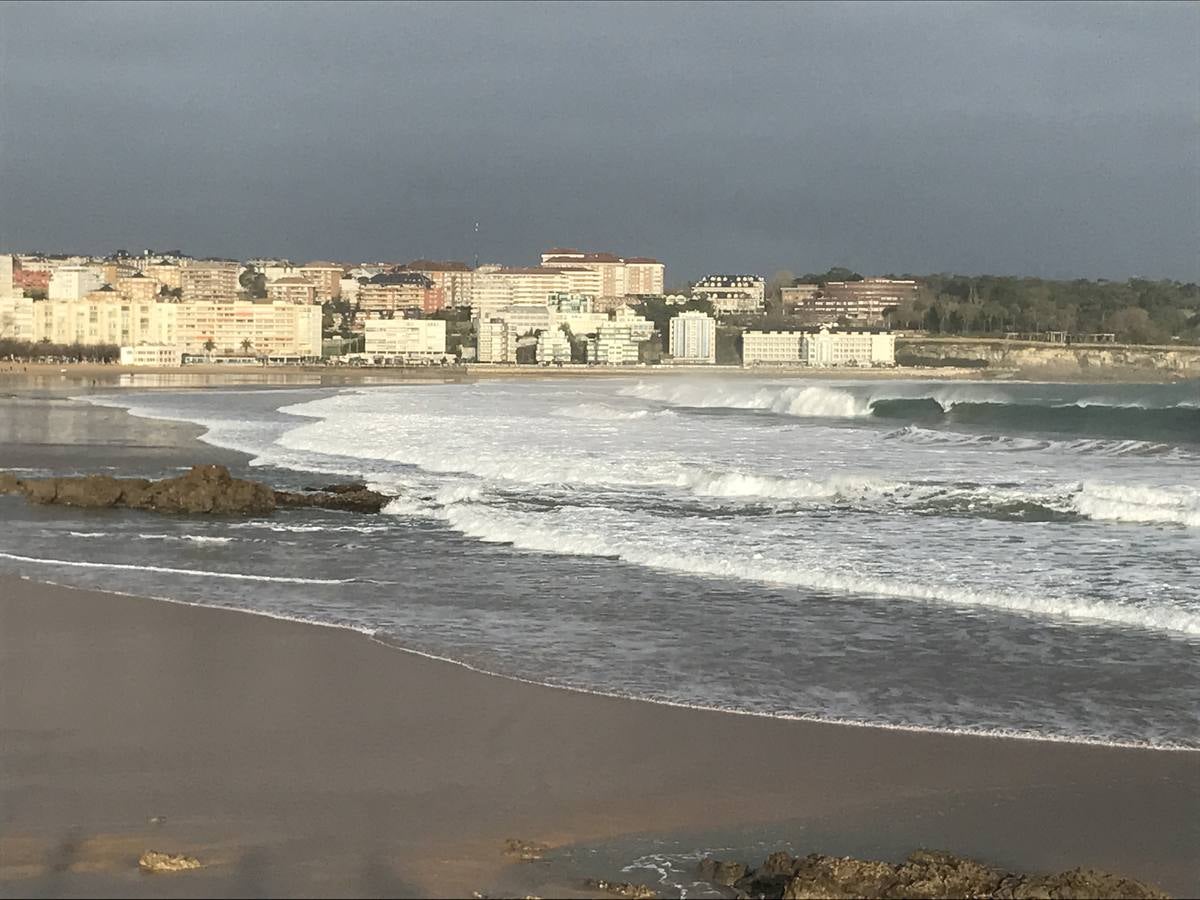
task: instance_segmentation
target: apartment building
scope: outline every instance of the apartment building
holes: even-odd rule
[[[222,300],[236,297],[241,289],[238,279],[240,263],[218,260],[188,260],[180,269],[180,279],[181,295],[184,300]]]
[[[19,265],[15,263],[14,258],[11,254],[0,254],[0,298],[5,298],[22,293],[15,285],[15,272],[19,269]]]
[[[700,311],[685,311],[672,318],[669,324],[669,352],[676,362],[716,364],[716,322],[714,318]]]
[[[393,313],[404,310],[434,312],[444,307],[441,292],[427,276],[416,272],[394,272],[375,275],[359,287],[357,303],[365,318],[377,318],[382,313]]]
[[[476,360],[481,363],[516,363],[517,336],[511,332],[507,324],[501,319],[477,320],[475,324],[477,339]]]
[[[517,304],[547,304],[552,296],[565,293],[573,293],[568,276],[554,267],[507,268],[496,266],[484,266],[474,271],[471,305],[472,317],[476,319],[489,319],[500,309]]]
[[[394,318],[390,319],[373,319],[365,322],[365,350],[367,354],[401,359],[411,362],[429,362],[441,360],[446,355],[446,321],[438,319],[414,319]]]
[[[253,354],[257,356],[272,356],[320,358],[322,346],[322,307],[318,304],[306,305],[270,299],[230,299],[217,301],[201,301],[159,305],[175,308],[177,334],[175,343],[187,354],[206,353],[208,342],[213,343],[213,352],[223,355]]]
[[[161,260],[154,263],[144,265],[141,270],[144,275],[155,280],[161,285],[172,290],[178,290],[182,288],[182,268],[178,263],[166,260]]]
[[[536,353],[536,359],[539,364],[555,365],[560,364],[569,364],[571,360],[571,344],[562,329],[549,329],[538,334]]]
[[[892,332],[822,328],[808,331],[748,331],[743,334],[742,366],[773,365],[797,365],[821,367],[895,366],[895,337]]]
[[[11,273],[12,291],[17,294],[36,293],[43,295],[48,295],[50,276],[50,269],[27,269],[22,261],[14,259]],[[4,291],[3,280],[4,276],[0,276],[0,291]]]
[[[402,267],[404,271],[416,272],[428,278],[441,293],[441,298],[445,308],[463,308],[472,306],[474,272],[467,264],[456,261],[439,261],[420,259],[409,262]]]
[[[54,268],[50,275],[48,297],[52,300],[80,300],[89,293],[100,288],[104,283],[99,267],[87,265],[65,265]]]
[[[121,261],[105,260],[100,266],[102,281],[110,285],[116,286],[120,279],[128,277],[138,272],[138,269],[128,262]]]
[[[120,278],[115,282],[108,283],[115,284],[118,292],[124,299],[132,301],[145,302],[153,301],[159,294],[160,286],[158,282],[139,271],[135,270],[130,274]]]
[[[342,266],[336,263],[325,261],[313,261],[299,267],[297,274],[311,282],[315,286],[316,301],[323,302],[340,299],[341,295],[341,280],[344,270]]]
[[[14,293],[4,296],[4,285],[0,281],[0,340],[10,340],[32,344],[37,339],[34,330],[33,306],[36,301]]]
[[[297,275],[284,277],[272,282],[268,282],[266,286],[267,297],[271,300],[293,303],[310,304],[317,302],[317,286],[307,278]]]
[[[781,296],[781,302],[785,309],[789,309],[808,303],[816,298],[820,290],[820,285],[813,283],[793,283],[792,285],[782,286],[780,290]]]
[[[653,324],[627,307],[621,307],[616,312],[612,320],[600,326],[595,336],[588,340],[588,362],[603,365],[637,365],[640,360],[640,344],[653,335]]]
[[[796,304],[796,312],[813,322],[822,323],[844,322],[860,326],[882,325],[887,311],[917,297],[920,289],[919,283],[913,280],[898,280],[882,278],[866,278],[861,281],[841,282],[827,282],[817,294]]]
[[[763,311],[765,296],[765,281],[762,277],[754,275],[728,275],[718,274],[707,276],[696,283],[691,292],[694,299],[708,300],[712,305],[714,312],[721,314],[751,314]]]
[[[541,266],[576,270],[577,286],[568,289],[599,297],[622,297],[641,294],[662,294],[665,268],[661,262],[647,257],[622,258],[611,253],[586,252],[573,248],[552,248],[541,255]]]
[[[109,286],[88,293],[86,298],[72,299],[31,301],[30,314],[31,340],[65,344],[129,346],[143,343],[174,344],[176,340],[174,312],[177,304],[161,303],[157,300],[137,301],[127,300]]]

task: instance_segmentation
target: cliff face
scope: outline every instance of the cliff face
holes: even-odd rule
[[[962,365],[988,371],[1008,371],[1026,375],[1048,377],[1126,377],[1137,375],[1168,380],[1183,378],[1200,378],[1200,346],[1162,347],[1127,345],[1056,345],[1019,341],[962,339],[899,338],[897,342],[897,361],[902,365]]]

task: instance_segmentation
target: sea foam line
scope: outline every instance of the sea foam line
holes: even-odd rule
[[[0,551],[0,557],[16,561],[45,565],[147,572],[266,582],[298,584],[331,585],[352,583],[353,579],[317,579],[224,572],[144,565],[40,558],[23,556]]]

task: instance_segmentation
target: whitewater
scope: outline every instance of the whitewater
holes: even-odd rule
[[[1109,387],[985,382],[849,382],[708,376],[458,384],[286,391],[131,391],[88,398],[141,416],[199,423],[207,442],[245,453],[255,478],[302,485],[314,474],[363,478],[396,498],[376,520],[310,510],[259,522],[148,522],[133,515],[31,522],[0,545],[0,571],[360,629],[396,646],[510,677],[607,694],[755,714],[869,725],[1200,750],[1200,574],[1200,411],[1195,384]]]

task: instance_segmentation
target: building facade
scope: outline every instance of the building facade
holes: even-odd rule
[[[99,267],[82,265],[63,265],[54,269],[50,275],[48,297],[52,300],[80,300],[89,293],[100,288],[104,283]]]
[[[120,364],[126,366],[178,367],[182,364],[182,352],[178,347],[170,345],[159,345],[143,344],[134,346],[124,346],[120,348]]]
[[[828,367],[874,367],[895,365],[895,336],[892,332],[822,328],[818,330],[776,331],[748,331],[743,334],[742,366],[777,365]]]
[[[223,300],[237,297],[240,287],[238,279],[240,263],[212,260],[189,260],[180,268],[180,279],[181,295],[184,300]]]
[[[539,364],[554,365],[569,364],[571,360],[571,345],[564,332],[560,329],[549,329],[542,332],[538,335],[536,351],[536,359]]]
[[[442,359],[446,353],[446,321],[438,319],[414,319],[394,318],[390,319],[372,319],[365,323],[365,352],[369,355],[392,357],[414,362],[430,362]]]
[[[287,276],[266,284],[266,291],[268,299],[275,301],[306,304],[317,302],[317,287],[309,280],[301,276]]]
[[[342,266],[336,263],[324,261],[312,261],[298,268],[298,274],[309,281],[314,285],[317,302],[324,302],[341,298],[341,279],[344,271]]]
[[[677,362],[705,363],[712,364],[716,363],[716,322],[712,317],[700,311],[685,311],[672,318],[669,324],[669,352]]]
[[[443,305],[441,292],[428,277],[416,272],[395,272],[375,275],[359,287],[357,301],[358,309],[365,319],[376,318],[385,313],[390,314],[405,310],[431,312],[441,309]]]
[[[721,314],[751,314],[760,312],[764,309],[765,295],[765,280],[757,275],[721,275],[708,275],[695,284],[691,292],[694,299],[711,301],[714,312]]]
[[[861,326],[873,326],[882,324],[888,311],[919,296],[920,285],[917,281],[880,278],[868,278],[861,281],[827,282],[817,294],[796,304],[796,312],[817,323],[832,323],[841,322]]]

